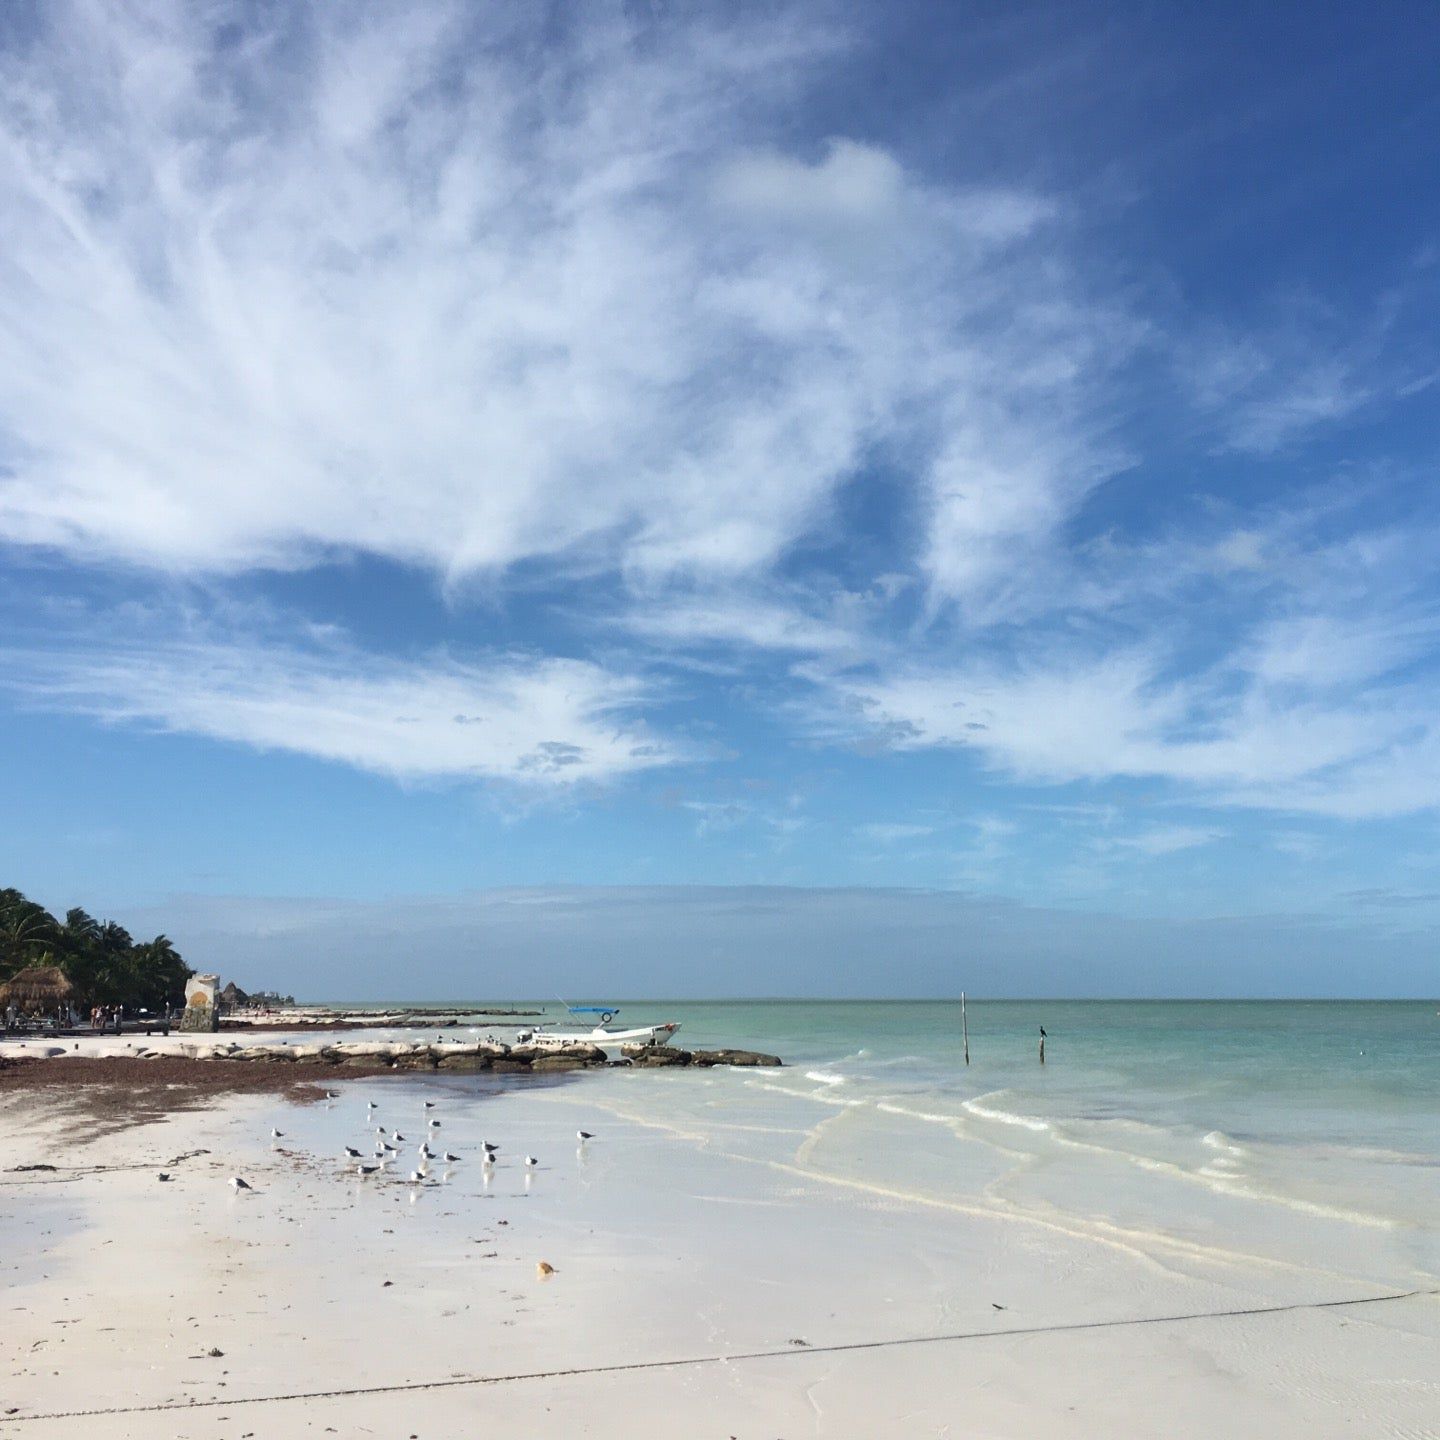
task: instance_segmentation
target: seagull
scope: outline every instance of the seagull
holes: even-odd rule
[[[391,1140],[396,1144],[405,1142],[405,1137],[397,1130],[391,1132]]]
[[[583,1143],[594,1137],[593,1133],[582,1130],[576,1132],[577,1141]]]
[[[489,1142],[482,1142],[482,1147],[488,1155],[493,1155],[499,1152],[500,1148],[497,1144],[493,1144]]]
[[[527,1168],[532,1168],[538,1166],[538,1159],[528,1154],[525,1159],[525,1164]]]
[[[361,1156],[361,1152],[354,1147],[344,1146],[344,1152],[347,1157],[358,1160]]]
[[[271,1134],[271,1138],[274,1139],[284,1138],[284,1133],[275,1128],[272,1127]]]
[[[377,1103],[373,1101],[367,1101],[367,1109],[373,1111],[378,1108]]]
[[[422,1159],[428,1159],[432,1156],[427,1142],[422,1142],[418,1152]]]
[[[374,1174],[381,1170],[382,1166],[373,1164],[369,1165],[362,1163],[357,1165],[357,1173],[361,1176],[369,1176]]]
[[[436,1129],[441,1128],[441,1122],[437,1119],[432,1118],[427,1122],[430,1129]]]
[[[435,1102],[425,1101],[424,1104],[424,1108],[427,1110],[434,1108]]]
[[[425,1178],[425,1173],[420,1170],[411,1171],[410,1178],[410,1183],[422,1183]]]
[[[339,1098],[338,1093],[327,1090],[324,1094],[324,1098],[328,1101],[334,1100]]]
[[[232,1176],[229,1181],[230,1186],[237,1192],[241,1191],[252,1190],[253,1188],[246,1180],[238,1176]]]
[[[460,1157],[452,1153],[447,1150],[441,1157],[442,1161],[447,1164],[455,1163],[459,1161]]]
[[[375,1130],[376,1134],[383,1137],[385,1134],[385,1127],[376,1125]]]
[[[164,1182],[169,1182],[172,1178],[171,1174],[167,1172],[159,1172],[158,1177],[159,1181]]]
[[[384,1152],[392,1154],[398,1153],[398,1147],[388,1142],[382,1141],[380,1149]]]

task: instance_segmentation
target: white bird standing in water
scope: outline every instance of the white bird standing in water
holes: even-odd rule
[[[538,1159],[530,1154],[525,1157],[525,1164],[527,1168],[533,1168],[538,1166]]]
[[[271,1134],[271,1138],[274,1139],[284,1138],[284,1133],[275,1128],[272,1127]]]
[[[237,1192],[253,1190],[253,1188],[244,1178],[237,1176],[232,1176],[229,1181],[230,1186]]]
[[[582,1130],[578,1130],[576,1133],[578,1141],[583,1144],[594,1137],[593,1133]]]

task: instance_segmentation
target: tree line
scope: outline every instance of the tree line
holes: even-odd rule
[[[193,972],[165,934],[139,943],[116,922],[99,920],[79,908],[69,909],[61,921],[15,888],[0,889],[0,984],[31,965],[57,966],[76,988],[76,999],[88,1005],[122,1005],[128,1008],[160,1009],[167,1004],[183,1005],[186,980]]]

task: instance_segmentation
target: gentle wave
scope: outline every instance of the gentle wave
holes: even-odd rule
[[[1228,1155],[1242,1157],[1248,1153],[1244,1147],[1238,1144],[1222,1132],[1217,1130],[1213,1130],[1203,1136],[1201,1143],[1209,1148],[1221,1151]]]
[[[846,1083],[846,1077],[822,1070],[811,1070],[804,1072],[805,1078],[826,1085],[840,1085]]]
[[[891,1102],[880,1101],[874,1106],[878,1111],[930,1123],[941,1124],[953,1127],[960,1121],[960,1117],[950,1114],[914,1110]]]
[[[834,1106],[847,1107],[857,1107],[866,1105],[871,1102],[860,1098],[849,1099],[831,1095],[827,1090],[797,1090],[770,1082],[751,1079],[744,1082],[748,1088],[784,1095],[793,1099],[812,1101]]]
[[[981,1101],[986,1099],[995,1100],[1009,1092],[1001,1090],[979,1098],[962,1102],[962,1108],[975,1117],[1003,1124],[1024,1128],[1038,1133],[1051,1131],[1050,1122],[1031,1116],[1027,1116],[985,1105]]]

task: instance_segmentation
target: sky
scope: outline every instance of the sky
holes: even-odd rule
[[[1440,589],[1440,186],[1440,14],[1423,4],[896,3],[313,6],[60,0],[0,11],[0,883],[172,937],[191,961],[252,984],[332,996],[593,994],[1421,994],[1439,991]]]

